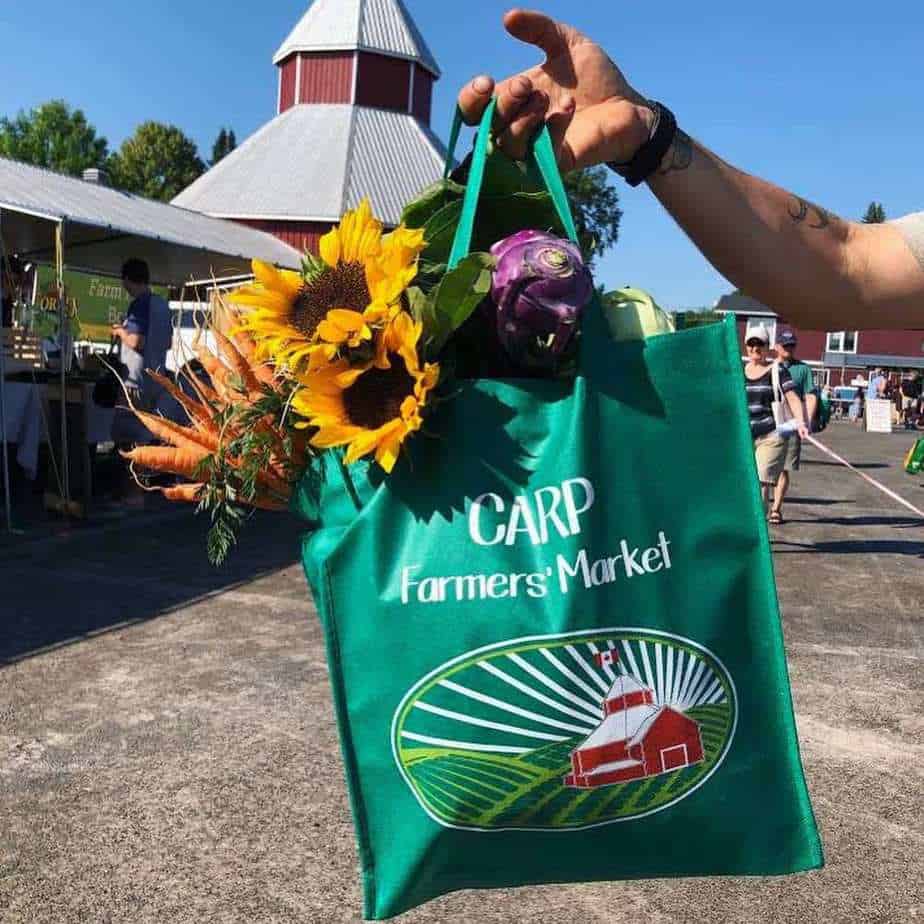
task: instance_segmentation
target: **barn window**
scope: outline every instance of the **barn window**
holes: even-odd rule
[[[857,353],[857,331],[840,331],[838,332],[828,332],[827,337],[826,352],[851,353]]]

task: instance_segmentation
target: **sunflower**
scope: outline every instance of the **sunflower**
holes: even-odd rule
[[[416,348],[423,328],[402,310],[394,316],[377,336],[375,358],[361,367],[352,367],[344,358],[330,363],[308,376],[293,400],[293,409],[307,420],[303,425],[318,429],[311,441],[312,445],[323,449],[347,444],[346,462],[351,463],[373,451],[380,466],[387,472],[392,471],[404,439],[421,427],[423,410],[439,378],[439,365],[420,363]]]
[[[371,324],[386,321],[398,310],[394,306],[416,273],[417,256],[423,248],[423,232],[401,227],[383,238],[381,223],[373,217],[369,201],[365,198],[356,210],[345,213],[339,225],[323,236],[319,242],[320,260],[308,275],[277,269],[258,260],[252,262],[256,283],[237,289],[231,299],[252,309],[241,321],[257,341],[261,357],[299,373],[307,360],[309,372],[334,359],[343,347],[356,347],[372,338]]]

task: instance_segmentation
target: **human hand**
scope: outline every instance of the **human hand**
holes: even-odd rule
[[[547,122],[561,170],[567,171],[605,162],[627,162],[648,139],[655,116],[644,97],[634,90],[604,50],[585,35],[536,11],[513,9],[504,14],[504,26],[513,37],[536,46],[546,53],[546,61],[496,84],[497,105],[494,126],[502,150],[514,158],[524,158],[531,138],[543,121]],[[477,124],[496,89],[492,78],[480,75],[459,91],[458,103],[467,124]]]
[[[797,431],[800,438],[804,440],[808,438],[810,431],[804,423],[800,423]]]

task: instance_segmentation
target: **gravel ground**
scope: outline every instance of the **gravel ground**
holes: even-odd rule
[[[201,560],[202,524],[183,513],[6,548],[0,580],[0,922],[95,922],[358,922],[360,898],[355,852],[326,675],[321,635],[295,554],[298,524],[257,518],[229,568],[215,573]],[[774,544],[802,753],[826,851],[825,870],[788,878],[657,881],[456,893],[405,915],[408,924],[444,922],[740,922],[906,922],[924,916],[924,525],[811,449]],[[911,437],[865,435],[839,423],[823,438],[893,487],[924,503],[924,479],[907,477],[898,465]]]

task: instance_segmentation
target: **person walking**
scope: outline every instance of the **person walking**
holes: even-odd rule
[[[877,367],[870,374],[866,389],[866,400],[875,400],[883,398],[886,390],[887,380],[883,373],[882,369]]]
[[[849,409],[849,421],[858,425],[862,425],[863,418],[865,394],[862,387],[857,387]]]
[[[511,35],[544,51],[545,61],[497,84],[489,76],[478,76],[460,90],[458,104],[467,123],[477,123],[495,92],[498,99],[494,129],[498,146],[511,157],[524,158],[533,134],[544,121],[548,125],[561,170],[567,171],[605,163],[634,186],[645,183],[703,254],[733,285],[766,304],[772,304],[796,326],[818,330],[886,328],[924,328],[924,212],[878,225],[845,221],[821,206],[734,167],[684,132],[667,106],[650,100],[633,87],[603,48],[577,30],[535,11],[516,9],[505,14],[504,25]],[[887,148],[877,147],[880,161]]]
[[[776,399],[774,383],[774,363],[770,362],[767,355],[770,338],[766,325],[759,324],[747,329],[745,339],[747,362],[744,368],[745,384],[752,437],[754,441],[755,457],[765,511],[769,507],[768,522],[774,525],[782,524],[782,517],[771,501],[773,490],[784,469],[787,452],[787,440],[777,432],[777,422],[774,415],[773,404]],[[792,417],[798,422],[798,436],[807,436],[802,402],[798,396],[795,383],[785,367],[777,366],[779,389]]]
[[[789,375],[794,385],[796,394],[801,404],[807,429],[811,431],[818,412],[819,402],[819,395],[810,366],[796,357],[797,337],[791,329],[785,328],[779,334],[776,345],[777,362]],[[783,469],[776,482],[770,514],[774,523],[782,523],[782,506],[791,483],[791,473],[799,470],[801,461],[802,439],[798,433],[794,433],[786,438],[786,451]]]
[[[917,407],[922,394],[921,379],[914,372],[909,371],[903,379],[900,385],[902,412],[901,422],[905,429],[916,429],[915,419]]]

